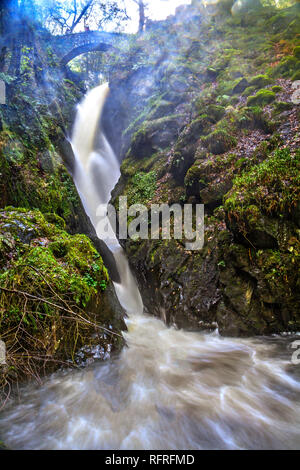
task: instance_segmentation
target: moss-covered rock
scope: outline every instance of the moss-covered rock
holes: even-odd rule
[[[269,132],[271,125],[270,121],[266,117],[263,110],[260,106],[251,106],[247,107],[244,107],[234,114],[232,118],[233,122],[238,129],[261,129],[267,132]]]
[[[199,139],[201,135],[208,133],[209,130],[211,126],[214,121],[215,117],[211,117],[213,112],[210,112],[210,116],[209,114],[202,114],[190,123],[186,129],[186,133],[185,140],[189,143],[190,143]],[[215,110],[214,116],[216,116],[217,112],[217,110]],[[218,109],[219,111],[219,106]]]
[[[218,304],[217,317],[220,330],[230,335],[247,336],[251,334],[263,333],[268,334],[280,331],[296,331],[299,326],[299,321],[295,307],[299,305],[298,284],[295,268],[299,261],[299,242],[290,240],[291,244],[286,252],[272,249],[255,251],[232,242],[221,245],[219,254],[222,258],[222,266],[220,270],[220,285],[224,293],[224,299]],[[292,254],[297,243],[296,253]]]
[[[245,77],[238,79],[237,83],[233,86],[232,91],[233,94],[240,93],[242,93],[248,86],[249,88],[249,83]]]
[[[131,142],[131,146],[127,154],[139,159],[151,156],[153,154],[159,150],[164,148],[171,144],[174,139],[178,134],[184,122],[184,116],[180,115],[174,115],[151,121],[144,123],[142,127],[134,134]]]
[[[249,86],[253,86],[256,88],[262,88],[272,83],[272,80],[266,75],[261,74],[251,78],[249,81]]]
[[[274,109],[275,113],[282,113],[282,112],[291,110],[294,106],[293,103],[289,102],[285,102],[279,101],[274,103]]]
[[[205,169],[203,166],[203,162],[198,160],[194,165],[189,168],[185,177],[184,182],[186,189],[187,196],[199,196],[201,190],[207,185]]]
[[[264,89],[259,91],[253,96],[248,97],[247,101],[247,105],[250,106],[264,106],[270,103],[275,100],[276,96],[276,94],[272,91],[268,89]]]
[[[275,151],[271,156],[260,164],[253,167],[250,171],[246,172],[241,176],[235,179],[233,187],[230,193],[226,196],[225,205],[225,209],[231,214],[235,213],[238,218],[243,216],[244,211],[253,204],[258,205],[264,213],[273,215],[290,216],[297,213],[298,209],[299,193],[299,181],[300,155],[299,150],[292,156],[288,148],[279,151]]]
[[[300,61],[294,56],[285,56],[280,62],[274,69],[273,74],[276,76],[291,77],[295,72],[300,70]]]
[[[223,129],[216,129],[207,136],[202,138],[202,142],[209,150],[211,152],[217,155],[225,152],[231,149],[236,146],[237,142],[236,138],[230,134],[230,133]]]
[[[19,377],[28,376],[35,371],[43,372],[55,369],[67,361],[71,364],[77,360],[76,354],[81,347],[96,346],[101,352],[103,359],[112,349],[119,349],[123,342],[120,330],[125,327],[121,316],[113,312],[106,293],[107,288],[112,296],[108,273],[100,256],[88,238],[84,235],[71,236],[58,225],[52,224],[57,221],[56,215],[44,217],[38,210],[32,211],[9,207],[0,212],[0,329],[1,339],[5,341],[8,353],[7,358],[8,367]],[[52,218],[52,222],[47,221]]]
[[[215,104],[211,104],[207,106],[206,105],[205,111],[208,117],[214,122],[218,122],[224,116],[225,112],[225,107],[220,105]]]
[[[20,206],[28,209],[35,208],[40,209],[43,213],[52,212],[63,218],[71,231],[78,231],[79,227],[78,216],[82,213],[80,200],[77,194],[76,189],[64,165],[63,159],[67,156],[64,150],[68,145],[66,138],[66,130],[70,125],[74,116],[74,106],[81,96],[79,87],[61,80],[55,82],[56,71],[53,78],[53,92],[57,98],[49,106],[48,83],[44,83],[35,88],[31,83],[24,83],[14,82],[8,94],[9,106],[3,106],[0,110],[0,170],[1,174],[0,189],[0,208],[9,205]],[[72,161],[68,167],[72,171]]]
[[[283,87],[278,85],[275,85],[271,87],[271,89],[274,93],[278,93],[282,91],[283,89]]]
[[[294,49],[293,54],[299,61],[300,59],[300,46],[296,46]]]
[[[292,75],[291,80],[293,81],[300,80],[300,70],[297,71]]]
[[[248,97],[248,96],[253,94],[254,92],[255,94],[256,88],[255,86],[249,86],[243,91],[242,96],[244,96]]]
[[[146,201],[149,202],[154,197],[156,188],[157,186],[156,182],[157,176],[155,171],[150,171],[146,173],[142,172],[138,172],[129,180],[128,185],[128,190],[125,192],[128,197],[128,205],[143,203]]]

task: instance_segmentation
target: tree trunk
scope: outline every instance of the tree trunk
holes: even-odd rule
[[[143,32],[144,28],[145,20],[145,7],[144,2],[143,0],[139,0],[138,4],[139,6],[139,31],[140,33]]]

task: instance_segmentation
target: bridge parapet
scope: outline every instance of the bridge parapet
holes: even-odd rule
[[[97,50],[104,51],[108,50],[111,48],[116,48],[118,43],[128,38],[128,34],[118,33],[112,33],[101,31],[88,31],[86,32],[74,33],[61,36],[54,36],[52,40],[52,48],[55,53],[62,63],[64,65],[73,58],[83,53]]]

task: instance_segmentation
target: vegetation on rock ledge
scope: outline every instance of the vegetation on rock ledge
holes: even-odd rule
[[[7,352],[6,366],[2,378],[2,387],[9,380],[18,380],[25,376],[38,376],[45,370],[53,370],[62,365],[80,364],[80,359],[75,355],[81,346],[99,345],[103,356],[112,343],[116,345],[122,342],[122,337],[113,331],[112,327],[119,331],[122,322],[114,320],[102,293],[107,287],[109,280],[107,271],[99,254],[85,235],[70,235],[62,229],[64,221],[54,214],[43,215],[38,211],[30,211],[8,207],[0,212],[0,317],[1,339],[5,341]]]

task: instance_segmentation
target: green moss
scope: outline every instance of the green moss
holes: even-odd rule
[[[54,161],[58,159],[58,155],[54,151],[52,145],[50,150],[44,149],[42,139],[40,142],[40,148],[32,142],[27,142],[25,136],[22,137],[10,131],[7,130],[0,132],[0,171],[2,175],[0,183],[0,207],[9,204],[16,206],[21,206],[27,208],[37,208],[46,213],[55,213],[66,221],[71,227],[74,222],[74,214],[75,210],[79,205],[79,199],[73,181],[60,161],[51,166],[51,172],[43,168],[44,164],[43,155],[48,155],[48,160]],[[44,177],[47,172],[47,178]]]
[[[154,197],[157,185],[156,180],[156,175],[155,171],[151,171],[147,173],[140,172],[136,173],[130,180],[128,184],[126,194],[128,197],[128,202],[130,205],[135,204],[147,204]]]
[[[264,252],[260,249],[257,254],[257,263],[261,268],[264,274],[264,277],[270,287],[271,291],[275,292],[282,297],[288,302],[291,300],[291,293],[299,292],[300,285],[299,284],[299,278],[297,274],[297,269],[300,263],[300,245],[298,240],[293,236],[289,241],[287,250],[284,252],[277,250],[268,250]]]
[[[242,96],[246,96],[247,97],[255,92],[256,88],[255,86],[250,86],[248,87],[243,91]]]
[[[66,229],[66,223],[64,219],[60,217],[56,214],[52,213],[45,213],[44,216],[47,222],[48,222],[64,230]]]
[[[240,168],[244,165],[247,160],[246,158],[241,158],[235,162],[235,168],[239,169]]]
[[[185,177],[184,182],[185,186],[187,187],[191,186],[196,183],[196,184],[199,183],[200,179],[203,175],[203,170],[200,165],[196,162],[194,165],[189,168]]]
[[[223,117],[225,113],[225,109],[223,106],[219,105],[211,104],[212,105],[208,105],[205,109],[205,112],[209,118],[213,120],[215,122],[219,121]]]
[[[253,153],[252,158],[252,165],[268,158],[271,153],[283,144],[283,142],[279,134],[273,134],[273,136],[267,140],[260,142]]]
[[[300,80],[300,70],[297,71],[292,75],[291,80],[293,81]]]
[[[274,109],[275,113],[281,113],[288,110],[292,109],[294,105],[290,102],[281,102],[279,101],[274,103]]]
[[[156,172],[158,176],[162,172],[166,165],[166,161],[168,158],[166,154],[162,152],[157,152],[150,156],[151,157],[146,157],[142,159],[137,159],[133,157],[129,157],[124,159],[121,165],[121,172],[123,176],[129,177],[133,177],[137,173],[146,173],[152,170]]]
[[[208,114],[201,114],[197,119],[193,120],[187,128],[187,134],[186,138],[187,144],[191,139],[197,139],[199,138],[201,134],[206,133],[209,129],[211,127],[212,123],[211,119]]]
[[[232,98],[230,100],[230,105],[235,106],[239,101],[239,96],[232,96]]]
[[[162,149],[168,146],[173,136],[178,132],[178,128],[180,127],[179,122],[184,115],[178,114],[176,115],[170,115],[162,118],[144,122],[139,129],[133,136],[131,142],[131,146],[126,156],[128,157],[132,156],[135,158],[140,159],[149,157],[160,149]]]
[[[293,54],[299,61],[300,59],[300,46],[296,46],[294,49]]]
[[[262,88],[272,83],[272,80],[266,75],[264,75],[260,74],[262,75],[257,75],[250,79],[249,82],[249,86],[253,86],[256,88]]]
[[[68,86],[75,87],[76,87],[76,86],[73,81],[70,80],[65,78],[66,79],[63,79],[64,84]]]
[[[171,114],[173,114],[174,106],[172,102],[161,99],[152,107],[152,109],[147,117],[150,120],[161,118],[165,117]]]
[[[221,71],[215,68],[211,67],[207,67],[206,72],[207,73],[209,77],[214,78],[216,78],[217,77],[219,72]]]
[[[64,267],[67,270],[84,273],[90,269],[91,260],[96,260],[105,278],[107,279],[107,273],[100,257],[88,238],[84,235],[70,235],[60,228],[63,220],[53,214],[48,214],[44,217],[38,210],[28,211],[26,209],[6,207],[4,211],[0,212],[0,226],[1,230],[8,230],[15,238],[17,242],[20,241],[22,250],[28,254],[36,250],[47,253],[51,258],[53,254],[57,258],[62,259],[62,263],[68,262]],[[31,251],[31,240],[37,240]],[[48,222],[50,220],[60,223],[58,226]],[[32,235],[28,238],[27,232]]]
[[[299,200],[300,190],[300,151],[297,151],[295,155],[291,155],[289,149],[276,150],[270,157],[235,179],[232,190],[226,196],[224,206],[226,211],[235,213],[239,219],[247,208],[253,204],[258,205],[263,212],[270,214],[276,214],[280,216],[287,215],[296,209]]]
[[[274,92],[270,90],[266,89],[264,89],[257,92],[256,95],[248,97],[247,104],[249,106],[257,106],[255,105],[263,106],[270,103],[275,100],[276,96]]]
[[[282,91],[283,89],[281,86],[275,85],[272,87],[271,86],[271,90],[275,93],[278,93]]]
[[[291,77],[295,72],[300,70],[300,61],[294,56],[285,56],[275,68],[274,67],[273,75],[278,76],[287,77]]]
[[[199,118],[204,118],[211,122],[217,123],[216,122],[218,121],[224,116],[225,112],[225,107],[219,104],[207,104],[203,98],[203,93],[199,98],[195,100],[195,108],[196,110],[199,114]],[[227,98],[229,99],[229,95]]]
[[[237,145],[237,141],[235,137],[230,134],[230,133],[223,129],[216,129],[207,136],[202,138],[203,143],[212,153],[217,154],[221,154],[229,150]]]
[[[15,360],[14,353],[18,358],[16,368],[19,374],[25,373],[24,362],[31,365],[35,362],[36,371],[43,366],[43,358],[55,363],[67,359],[73,359],[76,349],[93,341],[94,328],[91,323],[97,322],[108,325],[103,306],[99,308],[102,301],[102,292],[105,288],[109,279],[107,271],[101,258],[89,239],[84,235],[71,236],[59,227],[51,223],[38,211],[27,211],[23,209],[7,208],[0,212],[0,325],[1,333],[10,351],[8,363],[13,364]],[[40,365],[35,357],[42,357]],[[16,331],[17,338],[9,334]],[[54,216],[52,220],[62,222]],[[28,358],[28,350],[32,358]],[[49,213],[47,219],[51,218]]]
[[[234,123],[238,129],[244,129],[259,128],[264,130],[268,130],[268,123],[263,111],[263,109],[259,106],[253,106],[247,107],[242,108],[235,113],[233,119],[234,119]]]
[[[249,85],[248,80],[244,77],[241,78],[237,79],[232,88],[231,93],[234,94],[239,94],[243,92]]]

